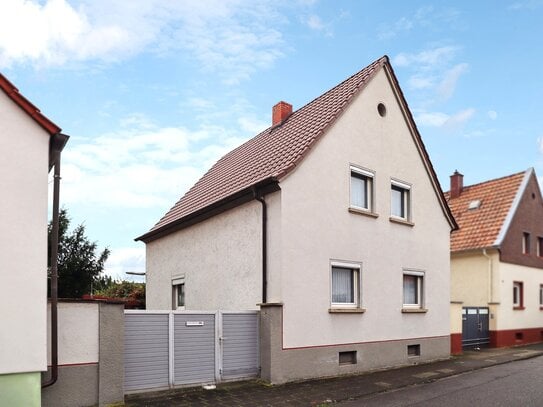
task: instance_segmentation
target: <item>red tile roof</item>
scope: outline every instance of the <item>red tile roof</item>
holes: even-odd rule
[[[20,94],[18,89],[2,74],[0,72],[0,87],[6,94],[10,98],[30,116],[34,120],[45,130],[51,135],[55,135],[61,131],[61,128],[54,123],[41,113],[39,109],[30,102],[27,98]]]
[[[273,181],[278,181],[295,168],[317,141],[340,115],[353,98],[383,66],[387,66],[409,116],[408,119],[414,128],[416,141],[421,150],[421,155],[426,164],[441,201],[444,212],[454,226],[454,220],[444,200],[436,177],[415,125],[391,67],[387,56],[383,56],[360,71],[293,113],[280,124],[267,129],[224,156],[181,198],[149,232],[135,239],[148,241],[174,230],[176,226],[195,214],[253,186]]]
[[[451,252],[482,248],[488,248],[494,246],[526,173],[521,172],[511,175],[462,188],[461,194],[454,199],[450,199],[450,192],[445,193],[445,197],[459,226],[458,230],[451,232]],[[478,209],[469,209],[469,204],[475,201],[481,201]]]

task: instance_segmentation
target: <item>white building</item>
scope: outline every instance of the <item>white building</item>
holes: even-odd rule
[[[49,120],[18,91],[4,76],[0,73],[0,174],[0,188],[3,193],[0,205],[2,232],[0,236],[0,257],[2,284],[0,328],[0,406],[41,406],[41,372],[47,370],[46,336],[47,286],[47,233],[48,173],[60,160],[60,153],[68,138],[60,133],[61,129]]]
[[[149,232],[138,238],[147,244],[147,309],[226,310],[261,309],[261,377],[275,383],[304,378],[335,375],[449,357],[450,342],[449,329],[449,233],[456,225],[448,208],[424,146],[387,56],[378,60],[298,110],[283,101],[274,107],[272,126],[221,158]]]

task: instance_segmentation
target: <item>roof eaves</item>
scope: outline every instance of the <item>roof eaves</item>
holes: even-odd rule
[[[404,95],[393,69],[387,57],[384,65],[386,66],[385,72],[391,81],[399,103],[411,129],[411,132],[420,155],[432,182],[434,190],[441,205],[442,210],[448,221],[451,227],[451,231],[458,230],[459,227],[446,200],[442,189],[424,144],[421,136]]]
[[[517,210],[520,203],[522,197],[525,191],[531,176],[535,173],[533,168],[530,168],[525,171],[523,179],[519,187],[506,217],[502,225],[499,233],[494,243],[494,246],[500,246],[510,226],[513,218]]]
[[[35,121],[45,130],[51,135],[55,135],[61,131],[61,128],[59,127],[44,115],[41,112],[41,111],[26,98],[19,91],[5,76],[0,73],[0,87],[6,94],[10,98],[21,108]]]
[[[223,212],[248,202],[256,198],[256,196],[262,196],[279,190],[278,181],[275,177],[271,177],[253,184],[234,194],[232,194],[219,201],[213,203],[174,221],[165,224],[157,229],[153,229],[146,233],[134,239],[136,241],[141,241],[148,243],[159,238],[197,223]]]

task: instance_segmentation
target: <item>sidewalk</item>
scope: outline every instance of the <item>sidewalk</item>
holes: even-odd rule
[[[216,390],[190,389],[181,389],[150,393],[143,393],[126,396],[126,407],[214,406],[319,406],[349,400],[354,400],[367,395],[416,384],[426,383],[457,374],[496,365],[543,355],[543,343],[512,348],[484,349],[477,351],[466,351],[464,355],[452,357],[448,360],[352,376],[305,381],[275,386],[264,385],[254,381],[222,384]]]

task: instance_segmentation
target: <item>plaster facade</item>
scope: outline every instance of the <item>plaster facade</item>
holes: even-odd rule
[[[4,287],[8,287],[0,298],[0,308],[6,311],[2,313],[2,328],[0,332],[0,374],[44,371],[46,367],[46,318],[47,254],[47,210],[48,194],[47,185],[49,150],[49,135],[0,90],[0,172],[5,175],[0,179],[0,188],[4,196],[10,198],[0,200],[0,212],[3,232],[0,236],[0,263],[4,271],[2,275]],[[33,301],[22,301],[23,297]]]
[[[449,240],[450,226],[441,208],[435,191],[385,71],[381,70],[355,99],[296,169],[281,184],[281,239],[281,288],[284,316],[283,347],[290,348],[371,342],[419,337],[449,336]],[[361,263],[361,305],[366,311],[362,314],[329,314],[331,274],[330,263],[334,260]],[[360,215],[349,211],[350,164],[374,171],[374,211],[378,217]],[[417,314],[402,313],[403,272],[406,268],[424,271],[424,307],[429,311]],[[411,184],[411,226],[390,221],[391,183],[392,178]],[[382,102],[387,110],[385,118],[379,115],[377,107]],[[271,267],[269,274],[273,275],[279,271]]]
[[[153,241],[146,245],[146,267],[147,271],[146,290],[146,307],[150,310],[173,309],[172,292],[172,280],[184,278],[185,284],[185,309],[190,310],[256,310],[262,298],[261,215],[261,203],[252,201],[187,228]]]

